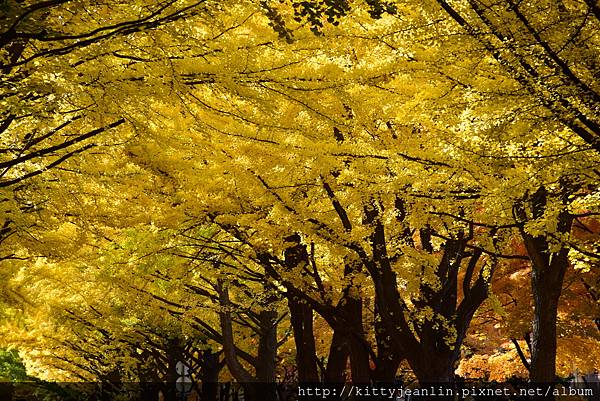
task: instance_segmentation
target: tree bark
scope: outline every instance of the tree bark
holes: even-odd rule
[[[525,223],[543,217],[546,209],[549,195],[546,189],[542,186],[529,198],[516,204],[514,208],[514,215],[519,224],[520,232],[525,244],[532,268],[531,282],[534,305],[534,317],[532,325],[530,377],[531,382],[539,384],[548,384],[556,382],[557,329],[556,324],[559,302],[565,274],[569,264],[568,254],[569,250],[566,245],[561,245],[556,251],[552,251],[549,241],[551,233],[542,233],[532,236],[525,228]],[[567,234],[571,231],[573,216],[567,211],[566,204],[568,196],[567,183],[561,180],[561,192],[558,199],[565,205],[563,210],[557,215],[556,230],[558,235]],[[529,217],[526,208],[527,204],[532,213]],[[543,399],[553,400],[554,396],[549,396]]]
[[[347,379],[345,374],[349,352],[346,336],[338,329],[334,329],[328,355],[324,381],[328,383],[344,383]]]
[[[218,389],[218,379],[219,373],[223,365],[219,361],[219,353],[215,353],[210,350],[206,350],[201,353],[201,358],[200,379],[202,386],[200,397],[200,401],[217,401]]]
[[[487,297],[490,280],[493,275],[495,263],[486,272],[482,266],[477,273],[476,267],[481,256],[481,251],[464,252],[467,243],[470,239],[460,232],[445,240],[443,247],[444,252],[435,274],[441,285],[435,288],[424,282],[421,285],[419,298],[411,300],[415,309],[428,308],[434,312],[434,319],[427,319],[422,323],[414,323],[411,328],[407,319],[410,309],[398,291],[396,276],[387,254],[387,245],[384,226],[379,217],[378,206],[374,203],[365,208],[365,220],[374,227],[371,237],[372,258],[368,257],[365,252],[360,255],[374,284],[377,309],[381,319],[380,333],[386,334],[393,349],[393,355],[401,355],[407,359],[420,384],[435,383],[450,383],[454,381],[455,364],[460,356],[460,348],[475,311]],[[433,253],[430,241],[432,230],[427,227],[421,229],[421,250]],[[460,303],[457,302],[458,272],[461,268],[466,269],[462,285],[464,296]],[[453,341],[447,340],[455,334]],[[443,323],[435,319],[443,319]]]
[[[237,356],[237,352],[234,341],[231,313],[228,309],[231,304],[229,299],[228,290],[221,280],[219,283],[219,297],[222,310],[219,314],[221,328],[223,339],[223,348],[226,364],[231,374],[235,379],[244,389],[244,393],[246,401],[253,401],[258,400],[258,395],[256,391],[256,380],[244,367],[239,361]]]
[[[369,383],[371,374],[369,363],[370,360],[365,338],[364,333],[362,314],[362,299],[353,297],[349,294],[345,299],[344,312],[345,310],[345,320],[348,324],[346,331],[348,338],[348,342],[351,370],[352,383]]]
[[[276,376],[277,350],[277,321],[278,315],[276,311],[265,310],[260,312],[259,317],[261,333],[260,334],[257,360],[258,364],[256,368],[256,374],[259,385],[262,387],[257,389],[262,401],[277,401],[276,384],[275,386]]]
[[[298,373],[298,380],[302,383],[315,383],[319,381],[318,372],[318,368],[313,327],[313,311],[307,304],[296,298],[289,298],[288,303],[295,342]]]
[[[313,327],[313,310],[306,302],[291,293],[288,297],[288,305],[290,312],[290,317],[295,341],[298,372],[298,379],[300,383],[315,383],[319,381],[318,370],[318,365]],[[309,263],[309,256],[305,246],[298,235],[291,235],[284,240],[289,244],[284,253],[284,262],[287,269],[294,269]]]
[[[167,361],[166,388],[166,393],[164,396],[164,401],[177,401],[176,381],[178,377],[176,369],[176,363],[183,360],[183,349],[177,339],[169,339],[167,343],[167,347],[166,351]]]
[[[377,305],[375,305],[375,337],[377,345],[377,357],[375,361],[375,369],[372,373],[373,381],[377,383],[389,384],[395,381],[397,371],[403,358],[395,352],[392,343],[394,334],[387,331],[385,326],[381,321],[381,317],[378,310]]]

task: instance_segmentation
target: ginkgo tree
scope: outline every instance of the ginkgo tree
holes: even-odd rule
[[[52,52],[34,59],[70,72],[59,80],[76,88],[75,104],[95,104],[77,123],[86,129],[92,117],[110,124],[111,118],[126,116],[133,124],[112,138],[112,144],[61,162],[61,168],[38,175],[29,190],[46,205],[31,218],[38,228],[19,244],[24,255],[43,255],[56,275],[60,264],[73,267],[73,279],[85,282],[91,298],[105,309],[98,317],[81,304],[68,336],[84,333],[89,318],[124,342],[128,318],[144,313],[144,306],[118,311],[102,294],[109,287],[122,307],[134,293],[154,306],[145,318],[160,326],[161,320],[221,347],[229,373],[241,383],[274,376],[273,361],[281,361],[273,347],[289,317],[299,381],[344,381],[347,367],[353,382],[392,381],[404,359],[420,383],[453,381],[469,330],[507,261],[519,260],[532,270],[536,323],[533,330],[531,376],[533,381],[555,381],[556,321],[565,274],[575,264],[582,270],[595,268],[595,230],[588,239],[572,234],[579,218],[597,213],[597,151],[581,130],[589,132],[594,110],[587,101],[575,103],[577,85],[563,70],[553,81],[552,59],[542,59],[536,80],[522,78],[541,48],[523,55],[527,37],[515,36],[515,46],[495,51],[496,39],[466,30],[446,3],[431,3],[422,11],[389,2],[313,5],[247,1],[226,8],[205,4],[212,20],[188,10],[165,19],[169,24],[130,29],[105,39],[84,62],[73,66],[48,61]],[[271,336],[249,335],[269,342],[265,369],[253,362],[251,345],[237,340],[248,333],[241,316],[264,317]],[[48,279],[17,261],[25,294]],[[179,234],[153,243],[155,257],[138,259],[147,239],[162,230]],[[30,324],[44,326],[61,303],[48,302]],[[250,300],[252,293],[266,292],[278,301],[276,311]],[[329,326],[329,355],[316,347],[322,320]],[[563,50],[569,59],[589,28],[585,23]],[[74,46],[86,38],[64,37],[59,41],[82,55],[90,49]],[[576,71],[589,88],[596,84],[583,67]],[[81,358],[80,336],[66,359]],[[189,306],[185,293],[213,307]],[[123,239],[131,232],[142,232],[122,250]],[[180,3],[174,1],[149,19],[158,18]],[[46,18],[58,17],[67,9],[57,8]],[[520,23],[520,7],[512,8],[518,19],[505,25]],[[89,280],[86,275],[96,270],[105,275]],[[485,22],[487,8],[476,17]],[[562,113],[575,107],[581,114]],[[312,30],[303,26],[307,14]],[[558,24],[556,37],[567,26]],[[594,49],[594,36],[585,43]],[[205,234],[216,229],[220,237]]]
[[[511,1],[496,3],[469,1],[461,5],[445,1],[428,2],[416,11],[410,3],[367,1],[372,17],[379,18],[385,12],[404,18],[403,32],[418,30],[427,32],[420,37],[427,42],[429,49],[443,49],[444,53],[437,53],[435,69],[452,81],[454,86],[447,91],[448,95],[466,93],[470,102],[471,122],[494,125],[506,129],[506,121],[528,120],[537,123],[536,129],[529,130],[532,140],[521,144],[528,150],[551,141],[564,144],[551,154],[545,153],[525,157],[556,157],[585,151],[590,147],[597,152],[598,120],[598,79],[597,51],[598,7],[592,2],[539,2],[535,4]],[[567,247],[553,256],[563,260],[560,266],[549,265],[540,258],[551,247],[543,237],[524,233],[523,240],[528,243],[534,271],[533,280],[536,313],[534,328],[532,380],[549,383],[554,378],[556,306],[562,285],[566,261]],[[305,20],[321,33],[325,21],[339,23],[352,8],[364,6],[361,2],[337,2],[325,5],[309,2],[286,2],[297,8],[313,11],[301,13],[300,19]],[[485,111],[496,116],[487,122],[473,114],[477,102],[489,107],[489,100],[494,107]],[[538,219],[546,206],[546,186],[530,191],[542,196],[542,206],[537,199]],[[568,212],[561,217],[563,234],[570,232]],[[592,182],[597,182],[593,169],[580,171]],[[572,184],[563,183],[562,196],[570,196]],[[516,208],[522,222],[525,216],[522,208]],[[584,143],[567,139],[574,134]],[[454,106],[450,108],[454,116],[461,116]],[[538,243],[537,249],[531,244],[535,236]],[[442,119],[440,126],[447,127],[449,122]],[[453,105],[462,105],[461,101],[455,101]],[[551,127],[541,128],[550,122]],[[498,131],[492,137],[498,139]]]
[[[282,193],[295,191],[291,194],[296,198],[292,201],[296,205],[298,196],[304,196],[312,202],[319,198],[314,191],[310,193],[310,187],[314,186],[318,187],[323,186],[324,194],[322,191],[321,196],[327,195],[324,199],[328,202],[332,202],[333,206],[334,218],[339,212],[340,203],[333,199],[331,187],[322,177],[332,174],[335,179],[344,169],[339,167],[335,163],[340,159],[346,158],[353,161],[345,161],[346,164],[357,163],[352,159],[371,158],[376,160],[369,166],[366,161],[361,167],[365,167],[376,166],[377,160],[385,160],[389,158],[380,154],[373,155],[366,152],[362,154],[340,151],[337,154],[332,152],[332,156],[337,156],[339,159],[332,158],[329,160],[335,160],[333,164],[325,158],[318,159],[318,163],[311,164],[311,168],[314,165],[318,166],[316,173],[319,173],[319,178],[316,183],[307,182],[305,170],[302,175],[302,179],[301,184],[295,184],[289,185],[289,179],[292,174],[286,171],[284,164],[278,164],[276,171],[269,171],[269,166],[265,169],[260,165],[263,161],[270,166],[275,163],[281,162],[281,159],[275,162],[271,159],[266,159],[260,156],[262,148],[270,146],[276,147],[279,143],[274,135],[274,128],[267,137],[261,137],[248,133],[246,139],[242,136],[240,141],[236,142],[232,141],[225,145],[231,145],[233,150],[229,151],[223,151],[221,158],[227,167],[226,174],[231,175],[235,173],[230,170],[235,168],[236,161],[242,165],[241,170],[238,166],[238,174],[242,174],[239,182],[235,178],[231,179],[220,179],[215,192],[209,199],[214,200],[219,199],[228,202],[228,204],[222,204],[218,206],[225,209],[234,206],[230,203],[232,199],[241,199],[241,191],[246,191],[250,197],[256,199],[257,195],[250,195],[250,187],[253,183],[267,193],[271,198],[271,203],[274,199],[279,205],[273,210],[283,216],[288,215],[288,222],[291,217],[296,224],[307,221],[313,225],[315,230],[321,230],[318,235],[326,235],[327,225],[321,225],[313,219],[302,220],[302,216],[311,209],[306,209],[299,211],[285,202]],[[262,95],[269,99],[262,104],[270,103],[270,108],[274,108],[273,103],[276,103],[270,95],[274,96],[277,94],[282,94],[282,100],[277,99],[277,104],[285,105],[283,98],[287,97],[290,100],[303,106],[308,105],[308,111],[304,121],[299,119],[294,122],[299,123],[307,121],[313,116],[324,117],[325,121],[329,120],[329,124],[323,132],[323,138],[332,146],[337,148],[341,147],[343,149],[343,144],[351,144],[354,151],[358,148],[357,144],[363,145],[368,141],[361,142],[358,140],[352,141],[352,135],[356,135],[356,131],[344,132],[349,126],[356,125],[361,116],[357,116],[359,107],[352,107],[352,98],[347,94],[339,94],[344,90],[339,90],[336,94],[339,98],[343,98],[344,102],[339,102],[338,112],[340,117],[346,120],[346,126],[338,126],[331,127],[333,118],[327,115],[324,107],[328,106],[322,95],[325,91],[321,90],[321,95],[318,106],[314,105],[310,103],[309,96],[286,93],[278,87],[276,83],[269,83],[267,79],[263,77],[258,86],[262,89],[257,95]],[[243,101],[233,109],[226,109],[227,103],[231,103],[231,97],[223,95],[223,102],[217,106],[210,103],[211,99],[207,96],[216,93],[212,90],[208,89],[208,94],[204,93],[206,97],[200,99],[198,94],[194,93],[194,96],[189,98],[190,103],[186,106],[188,110],[192,110],[196,122],[201,127],[216,128],[217,133],[217,137],[222,136],[240,137],[240,132],[244,132],[243,130],[249,127],[246,125],[247,115],[257,114],[257,111],[251,111],[252,104],[247,101]],[[480,179],[490,172],[488,171],[481,171],[485,168],[495,167],[504,173],[508,170],[507,165],[508,161],[513,155],[509,153],[505,156],[501,155],[497,158],[500,160],[497,164],[489,163],[485,164],[480,162],[481,159],[485,160],[486,154],[481,155],[476,153],[470,157],[468,152],[459,163],[455,162],[457,165],[465,160],[473,161],[475,159],[479,159],[479,164],[475,164],[475,168],[481,170],[477,171]],[[448,162],[437,160],[427,160],[425,152],[414,155],[401,153],[398,158],[403,161],[409,161],[418,164],[424,164],[432,166],[437,166],[441,171],[441,167],[447,167],[452,171],[452,166]],[[503,182],[501,181],[490,180],[485,189],[493,193],[497,193],[502,190],[505,186],[514,184],[514,182],[507,180]],[[260,220],[247,223],[246,229],[252,232],[259,232],[263,234],[268,230],[274,229],[270,225],[262,226],[260,225],[264,218]],[[459,190],[450,190],[457,194],[455,198],[459,198],[462,191],[463,197],[467,197],[471,196],[476,198],[489,199],[489,196],[483,196],[477,193],[477,189],[466,189],[463,191]],[[380,124],[383,128],[380,135],[386,135],[391,139],[398,135],[395,131],[393,123]],[[232,117],[228,123],[232,127],[236,127],[236,133],[231,133],[222,128],[214,127],[219,121],[223,121],[228,117]],[[513,191],[513,199],[509,196],[504,203],[498,205],[505,210],[510,209],[519,195],[519,191]],[[233,78],[237,86],[232,87],[238,93],[242,87],[251,87],[254,82],[250,80],[243,80],[238,78],[238,82]],[[221,221],[221,223],[235,231],[240,231],[239,222],[236,223],[235,216],[231,216],[232,220]],[[417,137],[417,140],[410,144],[415,145],[413,149],[419,149],[418,142],[419,133],[422,138],[426,128],[411,128],[411,132]],[[272,239],[270,237],[268,241],[275,241],[279,242],[280,253],[285,248],[285,244],[281,245],[281,239],[288,237],[283,233],[275,233]],[[467,130],[467,136],[465,136],[465,143],[464,147],[471,146],[479,139]],[[450,132],[445,135],[440,136],[440,140],[449,142],[452,138],[456,137],[456,132]],[[205,175],[208,173],[211,163],[209,157],[213,155],[205,155],[206,159],[202,160],[202,164],[209,166],[208,168],[202,169]],[[223,188],[223,182],[228,182],[230,186],[235,188],[236,193],[227,193]],[[283,178],[283,171],[285,174],[286,184],[280,183],[273,184],[272,178],[277,179],[277,177]],[[523,126],[515,126],[507,125],[515,134],[519,133]],[[468,120],[458,118],[453,122],[460,124],[464,127]],[[212,141],[210,150],[213,152],[216,146],[223,146],[223,144]],[[338,82],[330,84],[330,87],[347,89]],[[347,217],[339,216],[342,226],[347,225]],[[296,228],[288,230],[294,232],[305,232],[306,228]],[[215,166],[219,175],[224,169],[220,163]],[[209,212],[209,217],[212,213],[213,217],[222,218],[219,212]],[[490,148],[496,149],[502,145],[492,142]],[[288,127],[274,126],[278,128],[284,128],[291,131],[298,128]],[[520,156],[518,153],[515,158],[526,156],[527,147]],[[251,159],[245,159],[245,154],[251,154],[256,155]],[[250,120],[251,131],[258,125]],[[299,149],[301,142],[296,141],[293,147]],[[288,151],[286,156],[289,160],[289,154],[296,154],[295,150]],[[484,203],[484,207],[494,206],[493,202]],[[442,193],[448,188],[438,189],[434,192]],[[430,76],[439,76],[436,71],[432,71]],[[306,90],[306,83],[301,89],[296,89],[296,93],[301,90]],[[317,87],[312,89],[314,91],[319,89],[318,86],[321,80],[317,80]],[[314,143],[318,139],[314,136],[309,139]],[[363,92],[360,101],[364,103],[365,96]],[[432,105],[437,98],[435,96],[428,105]],[[208,82],[200,81],[192,84],[197,85]],[[278,74],[284,69],[284,65],[279,67]],[[422,118],[424,123],[430,122],[430,119]],[[436,125],[429,125],[429,129],[436,129]],[[556,147],[564,146],[564,143],[556,143]],[[309,189],[303,189],[304,195],[299,191],[303,186]],[[288,143],[291,137],[289,134],[285,136]],[[377,191],[376,186],[372,186],[368,189]],[[506,221],[512,220],[505,212]],[[193,109],[199,105],[200,111],[193,111]],[[244,181],[244,176],[251,181],[248,183]],[[486,133],[480,127],[477,132]],[[273,217],[272,211],[267,217],[269,219]],[[432,192],[432,189],[427,189],[423,193]],[[353,62],[347,59],[343,61],[351,64]],[[372,120],[368,124],[377,126]],[[535,169],[535,164],[530,167],[526,167],[530,169]],[[241,152],[242,146],[245,146],[245,152]],[[507,81],[506,86],[510,87],[511,83]],[[281,191],[277,191],[278,188],[287,188]],[[526,193],[527,188],[524,188],[522,194]],[[202,76],[202,73],[198,72],[196,76]],[[261,171],[269,172],[264,174],[258,173]],[[472,174],[476,171],[467,171],[468,173]],[[362,211],[358,208],[359,217]],[[247,110],[244,114],[239,110]],[[391,102],[386,105],[391,108]],[[355,179],[361,179],[359,174]],[[249,209],[256,209],[258,205]],[[487,226],[494,226],[490,222]],[[399,106],[397,111],[403,109]],[[511,174],[519,173],[517,170]],[[239,210],[234,209],[234,214]],[[199,114],[204,111],[207,114]],[[461,150],[458,147],[454,151]],[[444,155],[440,151],[439,156]],[[488,212],[494,209],[488,208]],[[353,49],[356,54],[356,47]],[[374,107],[368,110],[375,110]],[[346,165],[346,172],[349,170]],[[248,68],[245,63],[244,68]],[[203,88],[206,92],[208,88]],[[313,153],[313,157],[318,156]],[[293,168],[297,168],[296,163]],[[474,183],[473,187],[478,187]],[[208,205],[209,209],[213,205]],[[516,227],[514,222],[512,227]],[[376,75],[375,78],[381,78]],[[213,83],[211,80],[207,83]],[[226,82],[228,85],[232,82]],[[209,85],[213,87],[218,85]],[[377,98],[375,95],[371,98]],[[447,174],[452,176],[451,172]],[[327,149],[324,145],[322,148]],[[529,174],[526,170],[524,173]],[[373,182],[366,181],[370,184]],[[344,65],[348,68],[348,64]],[[447,85],[449,81],[445,81]],[[192,105],[196,102],[196,106]],[[452,110],[456,111],[456,107]],[[508,116],[512,116],[511,112]],[[277,221],[273,218],[273,222]],[[465,115],[466,119],[469,116]],[[480,147],[484,144],[479,144]],[[487,176],[488,181],[490,176]],[[240,210],[245,215],[244,211]],[[248,219],[245,216],[244,220]],[[442,179],[441,181],[447,182]],[[264,201],[257,199],[261,202]]]
[[[57,179],[43,176],[49,171],[64,167],[64,162],[94,148],[120,144],[133,134],[127,123],[133,120],[101,86],[118,86],[118,74],[103,82],[98,82],[98,73],[107,65],[124,66],[130,61],[117,50],[136,39],[143,41],[152,30],[165,29],[166,25],[206,12],[206,2],[184,2],[176,1],[151,5],[128,2],[30,1],[10,1],[1,2],[0,29],[0,133],[2,137],[0,148],[0,187],[2,203],[2,260],[26,259],[27,253],[18,244],[21,239],[30,238],[41,217],[39,212],[50,195],[49,181]],[[121,85],[120,96],[123,100],[128,90]],[[87,64],[93,60],[99,63],[92,66]]]

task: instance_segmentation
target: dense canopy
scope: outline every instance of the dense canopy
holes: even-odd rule
[[[600,370],[600,221],[600,8],[592,1],[398,1],[394,0],[270,1],[166,1],[8,0],[0,3],[0,250],[2,286],[0,371],[6,381],[32,380],[59,394],[52,382],[97,383],[107,400],[119,393],[121,383],[139,383],[134,389],[147,400],[176,400],[182,390],[169,385],[182,376],[181,360],[188,365],[191,382],[203,400],[218,400],[219,383],[237,382],[248,400],[281,400],[270,383],[454,383],[471,380],[557,383]]]

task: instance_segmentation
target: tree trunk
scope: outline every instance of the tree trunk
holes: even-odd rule
[[[145,383],[141,383],[141,399],[145,401],[159,401],[159,386],[155,383],[147,382],[143,382]]]
[[[261,388],[257,388],[257,393],[261,395],[261,400],[268,401],[276,401],[277,397],[276,387],[275,383],[276,379],[277,347],[277,323],[278,315],[276,311],[265,310],[260,312],[259,317],[261,331],[259,341],[258,354],[257,358],[258,362],[256,369],[256,374],[258,382]]]
[[[346,331],[348,337],[348,341],[351,369],[352,383],[369,383],[371,374],[369,363],[370,359],[364,335],[362,316],[362,299],[348,296],[345,299],[344,312],[345,310],[345,319],[348,324]]]
[[[420,385],[423,386],[438,384],[450,383],[454,382],[454,365],[456,360],[451,353],[436,353],[428,352],[423,354],[418,362],[414,361],[411,365],[418,380]]]
[[[345,371],[349,354],[347,339],[342,330],[336,328],[333,333],[329,351],[324,381],[328,383],[344,383],[346,379]]]
[[[381,322],[381,317],[378,311],[377,305],[375,305],[375,337],[377,345],[377,358],[375,362],[375,369],[372,374],[374,383],[392,384],[395,381],[398,368],[403,358],[396,353],[392,344],[393,333],[389,333],[386,329],[385,325]]]
[[[380,219],[377,203],[365,206],[365,221],[375,227],[371,236],[372,258],[363,253],[362,258],[374,285],[377,311],[381,321],[380,332],[393,349],[393,355],[401,355],[406,358],[420,384],[453,383],[455,364],[460,356],[460,348],[474,313],[487,297],[490,280],[493,275],[495,262],[487,269],[477,268],[482,252],[477,250],[470,253],[464,252],[470,238],[460,231],[444,242],[442,257],[435,273],[442,286],[434,287],[423,281],[420,286],[420,296],[412,299],[412,307],[405,302],[398,291],[397,279],[387,254],[387,245],[384,226]],[[424,226],[420,231],[420,248],[432,254],[434,250],[431,244],[432,229]],[[427,319],[421,323],[408,320],[411,310],[431,309],[434,313],[433,319]],[[463,299],[458,304],[458,271],[463,268],[465,272],[462,283]],[[405,241],[416,246],[409,235]],[[451,323],[448,328],[443,322]]]
[[[99,397],[101,401],[109,401],[113,399],[118,394],[123,391],[123,385],[121,372],[116,368],[111,369],[105,376],[101,378],[101,386],[100,397]]]
[[[202,365],[200,371],[200,379],[202,386],[200,397],[200,401],[217,401],[218,389],[218,377],[222,366],[219,362],[219,353],[214,353],[209,350],[202,352],[201,357]]]
[[[296,354],[298,373],[298,380],[302,383],[315,383],[319,381],[315,342],[313,328],[313,311],[307,304],[295,298],[290,298],[288,302],[296,349]]]
[[[563,251],[553,255],[550,265],[545,268],[533,267],[532,272],[532,289],[534,300],[534,317],[532,331],[532,358],[530,368],[530,380],[535,383],[552,383],[556,382],[557,328],[557,319],[559,300],[568,263],[567,252],[565,248]]]
[[[167,353],[167,363],[166,386],[166,393],[164,396],[164,401],[177,401],[176,381],[178,377],[176,369],[176,364],[183,359],[183,350],[177,339],[170,339],[167,344],[166,355]]]
[[[138,364],[138,375],[140,387],[141,399],[151,401],[159,401],[159,391],[161,387],[161,380],[159,372],[159,367],[155,365],[159,362],[151,360],[151,352],[146,349],[142,349]]]
[[[235,379],[244,388],[244,396],[246,401],[256,401],[258,396],[256,392],[256,380],[244,366],[239,362],[235,345],[232,323],[231,313],[228,309],[231,305],[227,286],[221,281],[218,282],[219,290],[219,296],[220,304],[223,309],[219,314],[220,325],[223,338],[223,350],[225,357],[226,364],[231,374]]]
[[[534,318],[532,326],[530,378],[531,382],[539,384],[548,384],[556,382],[556,357],[557,353],[556,324],[559,300],[561,293],[565,274],[569,264],[568,254],[569,250],[565,245],[552,252],[549,240],[552,233],[542,233],[535,236],[529,234],[525,228],[526,222],[542,218],[545,212],[548,200],[548,192],[544,187],[540,187],[527,201],[532,215],[528,216],[524,202],[517,203],[514,208],[514,214],[520,225],[520,232],[525,244],[532,267],[531,282],[534,301]],[[568,234],[571,230],[573,218],[565,207],[557,216],[556,227],[557,234]],[[565,206],[568,199],[568,182],[561,180],[562,191],[560,195],[561,201]],[[545,398],[551,401],[552,395]]]
[[[318,365],[313,328],[313,310],[308,304],[293,294],[288,297],[288,303],[296,348],[296,355],[298,371],[298,379],[300,383],[315,383],[319,381],[318,370]],[[309,256],[305,245],[301,244],[301,239],[299,235],[295,234],[285,238],[285,242],[289,244],[284,252],[284,257],[285,265],[288,270],[292,270],[309,263]]]

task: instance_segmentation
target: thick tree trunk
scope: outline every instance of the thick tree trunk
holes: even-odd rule
[[[1,382],[0,385],[0,399],[7,401],[13,401],[14,389],[14,384],[10,382]]]
[[[257,392],[263,401],[276,401],[277,395],[275,383],[276,379],[277,347],[277,321],[278,315],[276,311],[267,311],[260,311],[259,318],[261,329],[258,351],[256,371],[257,380],[261,388],[257,388]]]
[[[108,401],[113,400],[115,396],[123,391],[123,385],[121,372],[116,368],[107,373],[102,379],[100,395],[99,397],[100,401]]]
[[[295,342],[298,373],[298,380],[302,383],[315,383],[319,381],[317,360],[313,326],[313,311],[307,304],[295,298],[289,298],[288,303]]]
[[[262,332],[259,339],[258,356],[258,365],[256,368],[258,381],[271,383],[275,383],[276,374],[275,370],[276,366],[277,348],[277,312],[271,311],[261,311],[259,317]]]
[[[159,386],[155,383],[145,382],[140,384],[141,386],[141,399],[145,401],[159,401]]]
[[[200,371],[200,379],[202,386],[200,396],[200,401],[217,401],[218,391],[218,378],[222,365],[219,361],[219,353],[214,353],[209,350],[202,352],[201,357],[202,365]]]
[[[166,389],[166,392],[164,396],[164,401],[177,401],[176,381],[178,377],[176,369],[176,364],[183,359],[183,350],[177,339],[172,339],[168,341],[166,352],[167,360]]]
[[[423,353],[419,361],[414,361],[411,365],[418,380],[421,386],[446,383],[449,384],[454,382],[454,367],[456,360],[451,353],[437,353],[429,351],[429,352]]]
[[[477,267],[482,253],[479,249],[469,253],[464,251],[470,238],[460,231],[443,243],[443,255],[435,273],[441,286],[435,288],[424,281],[421,284],[419,297],[412,299],[412,307],[405,302],[398,291],[396,276],[387,254],[387,245],[384,226],[379,218],[378,208],[375,203],[365,207],[366,222],[375,225],[371,238],[372,259],[365,254],[361,256],[374,284],[377,310],[382,322],[379,331],[392,346],[393,354],[405,357],[421,384],[453,383],[455,364],[460,356],[459,351],[474,313],[487,296],[490,281],[494,271],[494,262],[489,268]],[[428,227],[420,228],[420,242],[419,246],[422,250],[433,254],[434,250],[431,244],[432,229]],[[407,319],[413,307],[415,312],[421,309],[433,310],[434,316],[422,323],[412,321],[412,326]],[[463,298],[458,304],[458,271],[463,268],[465,272],[462,284]],[[415,246],[411,236],[407,234],[406,241]],[[396,207],[401,211],[402,203]]]
[[[372,373],[373,381],[377,383],[390,384],[395,381],[397,371],[403,358],[396,352],[394,352],[394,348],[391,343],[393,340],[393,333],[387,332],[385,325],[381,323],[381,318],[376,305],[375,308],[375,337],[377,345],[377,358],[375,362],[375,369]]]
[[[142,349],[139,357],[138,370],[138,374],[141,397],[142,400],[155,401],[159,401],[159,391],[161,387],[161,380],[159,372],[159,366],[155,365],[159,362],[151,359],[152,353],[146,349]]]
[[[302,383],[315,383],[319,381],[317,356],[313,328],[313,310],[306,302],[294,295],[288,295],[288,305],[290,312],[290,318],[293,331],[296,349],[296,354],[298,373],[298,380]],[[286,237],[285,241],[289,244],[284,253],[285,267],[290,270],[296,269],[309,263],[309,258],[306,246],[301,243],[301,238],[296,234]]]
[[[531,282],[534,301],[534,318],[532,326],[530,377],[531,382],[539,384],[556,383],[556,357],[557,353],[556,328],[559,300],[561,293],[565,274],[569,264],[568,254],[570,250],[564,245],[554,252],[548,239],[555,233],[543,233],[533,236],[525,229],[525,225],[528,221],[543,218],[545,213],[549,195],[545,187],[540,187],[533,195],[526,200],[532,215],[528,216],[527,209],[524,202],[517,203],[514,208],[515,217],[520,224],[520,232],[525,244],[532,267]],[[564,208],[557,216],[556,225],[556,234],[561,235],[570,233],[573,219],[566,206],[568,200],[569,184],[565,180],[561,180],[562,191],[559,196]],[[553,400],[554,396],[549,396],[544,399]]]
[[[367,342],[364,336],[364,332],[362,318],[362,299],[352,298],[346,293],[340,302],[336,310],[340,323],[334,325],[334,330],[332,338],[328,358],[328,362],[325,375],[325,381],[332,383],[340,383],[346,381],[346,374],[348,358],[350,359],[350,367],[351,379],[353,383],[369,383],[371,379],[370,360],[370,355]]]
[[[534,301],[534,318],[532,328],[532,358],[530,366],[530,380],[535,383],[552,383],[556,381],[557,329],[557,319],[559,300],[566,271],[568,266],[567,251],[566,249],[561,252],[554,254],[550,266],[540,269],[539,266],[532,269],[532,289]]]
[[[239,362],[234,341],[231,312],[226,309],[231,305],[227,286],[220,280],[219,285],[219,295],[220,303],[224,310],[219,313],[223,343],[223,349],[227,366],[231,374],[244,389],[244,401],[276,401],[277,395],[275,381],[276,377],[277,341],[277,325],[278,315],[277,311],[263,310],[258,315],[260,327],[258,332],[259,342],[256,361],[252,363],[256,372],[254,376]],[[310,330],[312,335],[312,312],[309,308],[311,325]],[[297,305],[298,309],[304,305]],[[306,319],[305,315],[301,316]]]
[[[345,337],[343,330],[335,329],[333,333],[329,351],[324,381],[328,383],[342,383],[346,381],[346,376],[345,374],[349,352],[346,335]]]
[[[365,337],[363,323],[363,301],[359,292],[353,282],[353,276],[359,269],[356,263],[346,263],[344,274],[347,284],[343,291],[342,297],[335,309],[334,314],[336,318],[327,320],[334,330],[330,350],[325,381],[339,383],[345,380],[346,376],[345,372],[348,358],[350,359],[350,370],[352,383],[369,383],[371,379],[370,358],[370,346]]]
[[[375,383],[390,384],[394,383],[396,379],[396,374],[402,360],[403,359],[393,354],[388,354],[379,357],[376,363],[375,369],[372,373],[372,378]]]
[[[555,381],[556,377],[556,354],[557,356],[556,324],[558,304],[558,297],[547,293],[542,293],[543,288],[537,287],[534,294],[534,311],[532,347],[532,355],[530,375],[531,381],[535,383],[551,383]]]
[[[345,320],[348,324],[346,331],[348,338],[348,342],[351,370],[352,383],[369,383],[371,374],[369,363],[369,353],[364,336],[364,332],[362,316],[362,300],[348,295],[345,299],[344,312],[345,310]]]

